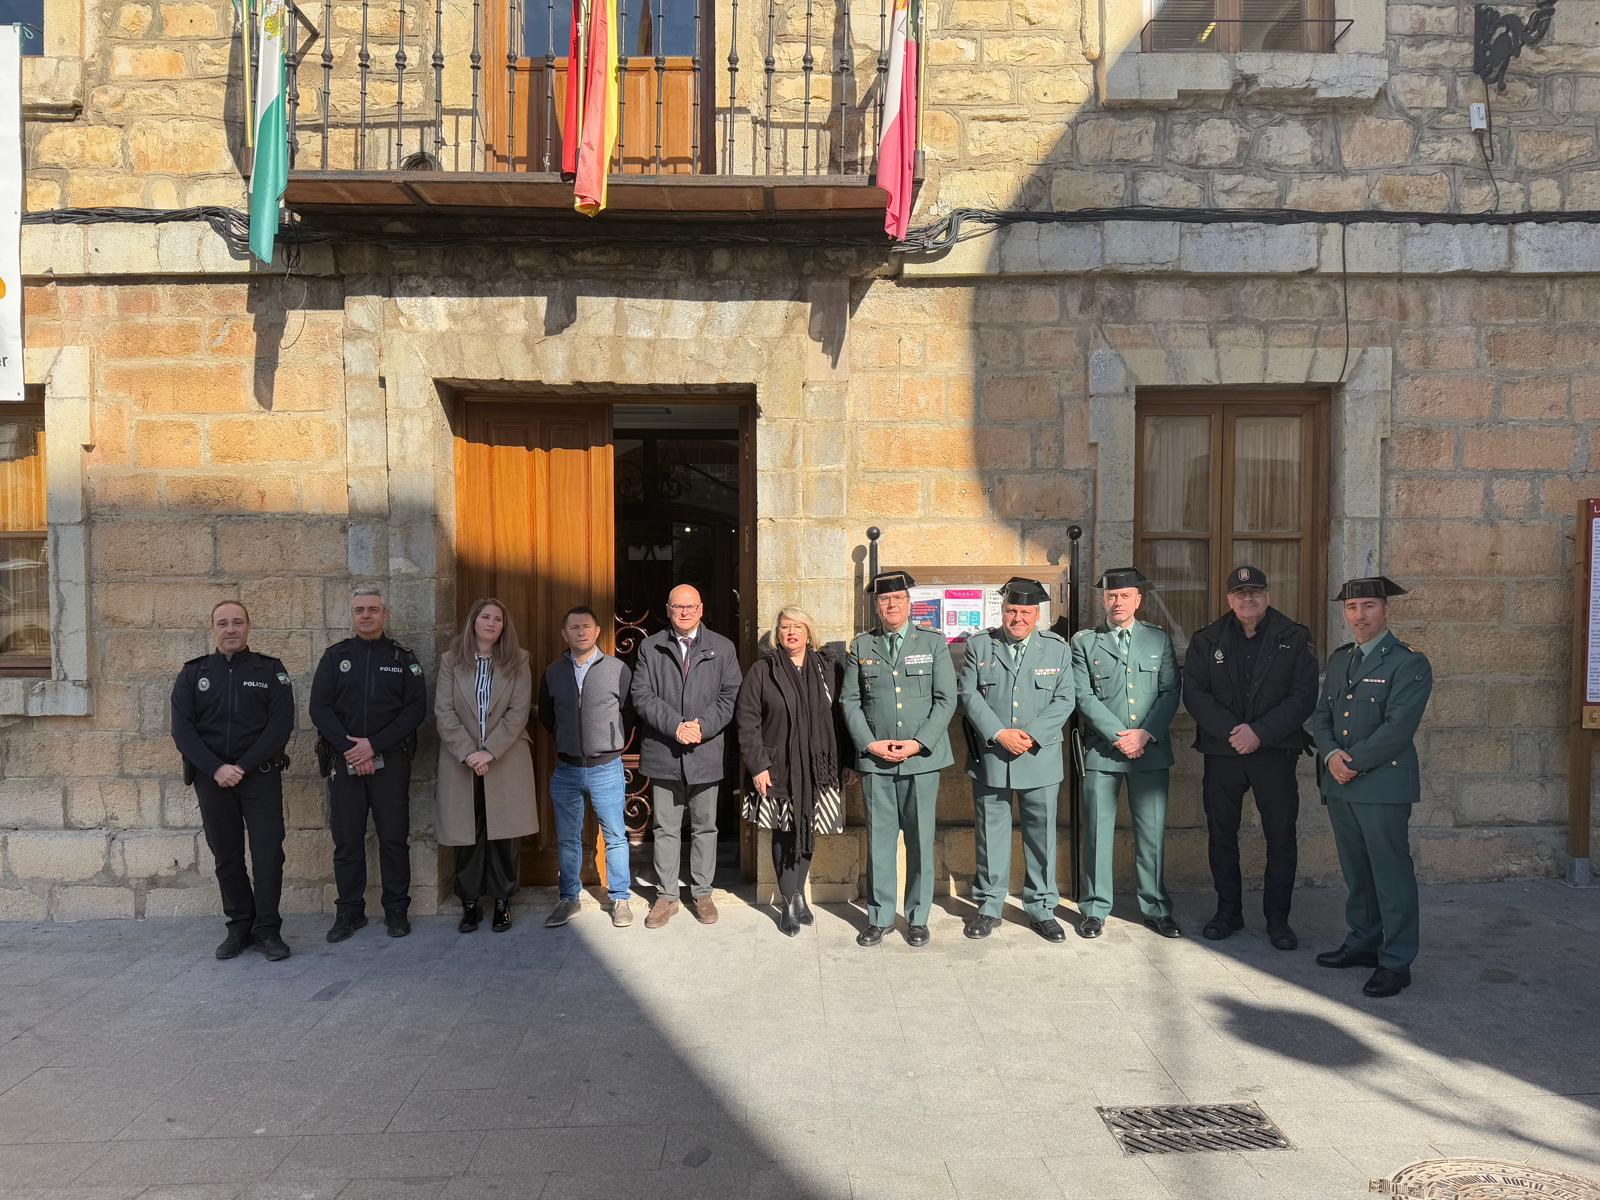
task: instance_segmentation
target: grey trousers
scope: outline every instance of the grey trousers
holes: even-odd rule
[[[678,781],[652,781],[652,823],[654,843],[654,867],[659,885],[658,896],[676,900],[679,894],[684,816],[687,808],[690,824],[690,889],[694,897],[711,895],[717,852],[717,810],[722,782],[691,785]]]

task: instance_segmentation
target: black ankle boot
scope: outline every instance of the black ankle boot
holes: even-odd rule
[[[509,911],[509,899],[495,899],[492,922],[492,929],[496,932],[503,932],[509,929],[512,923]]]
[[[474,932],[480,925],[482,912],[478,901],[464,901],[462,916],[458,926],[458,931],[464,933]]]
[[[783,898],[778,929],[787,936],[792,937],[799,935],[801,925],[797,911],[796,898],[792,896]]]
[[[808,904],[803,890],[795,894],[794,901],[796,917],[800,924],[806,926],[811,926],[814,921],[814,916]]]

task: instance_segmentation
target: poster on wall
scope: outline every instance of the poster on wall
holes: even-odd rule
[[[1002,602],[997,584],[972,584],[917,586],[910,590],[912,623],[940,630],[950,644],[964,643],[971,636],[1000,624]],[[1039,627],[1048,629],[1052,623],[1050,602],[1040,605]]]
[[[0,402],[19,402],[23,400],[22,311],[22,284],[20,268],[20,236],[23,187],[21,92],[21,30],[17,25],[0,26]]]
[[[1589,577],[1588,581],[1585,666],[1585,710],[1583,723],[1585,727],[1593,727],[1600,718],[1591,715],[1587,710],[1594,706],[1600,706],[1600,571],[1596,571],[1596,564],[1600,562],[1600,500],[1590,499],[1586,503]]]

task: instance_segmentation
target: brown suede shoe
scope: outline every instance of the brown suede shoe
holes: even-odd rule
[[[711,895],[695,897],[693,902],[695,915],[698,921],[703,924],[713,924],[717,922],[719,914]]]
[[[680,901],[663,897],[658,897],[652,905],[643,923],[646,929],[656,929],[665,926],[668,922],[681,908]]]
[[[633,922],[633,914],[629,900],[618,900],[612,904],[611,917],[613,926],[620,928],[631,926]]]

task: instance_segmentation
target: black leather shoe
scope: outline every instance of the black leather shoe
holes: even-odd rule
[[[1035,919],[1030,922],[1033,931],[1050,943],[1063,943],[1066,938],[1066,932],[1059,922],[1053,916],[1042,919]]]
[[[274,933],[255,938],[254,946],[267,960],[275,962],[287,959],[291,954],[290,949],[279,934]]]
[[[795,917],[802,926],[811,926],[814,922],[814,916],[808,904],[803,891],[796,893],[794,898],[795,906]]]
[[[926,946],[930,940],[930,934],[926,925],[912,925],[907,928],[906,943],[913,948],[920,948]]]
[[[1411,984],[1411,976],[1408,968],[1390,969],[1379,966],[1363,987],[1364,994],[1370,997],[1383,998],[1396,995]]]
[[[859,947],[875,947],[881,943],[887,929],[883,927],[870,924],[857,935],[856,942]]]
[[[245,949],[252,945],[253,940],[252,935],[247,932],[229,930],[223,942],[215,948],[215,957],[219,960],[228,960],[236,957]]]
[[[1087,939],[1099,938],[1104,932],[1104,923],[1101,917],[1081,917],[1077,927],[1077,932],[1080,937]]]
[[[1144,925],[1164,938],[1175,939],[1183,937],[1181,926],[1169,915],[1159,918],[1145,918]]]
[[[970,939],[979,940],[986,938],[1001,924],[1000,918],[994,917],[979,913],[968,919],[964,927],[964,936]]]
[[[510,929],[512,924],[508,898],[495,899],[491,927],[494,932],[504,932]]]
[[[385,925],[388,936],[395,938],[406,937],[412,930],[407,916],[403,913],[385,914]]]
[[[1203,937],[1207,940],[1223,940],[1245,927],[1242,916],[1235,915],[1231,916],[1218,912],[1205,923],[1202,930]]]
[[[369,922],[363,913],[352,916],[339,916],[326,934],[326,941],[330,943],[337,943],[348,939],[358,930],[366,926]]]
[[[477,930],[481,922],[482,912],[479,901],[464,901],[462,916],[458,924],[458,931],[462,933],[469,933]]]
[[[1267,927],[1270,944],[1276,949],[1284,951],[1291,951],[1297,949],[1299,944],[1297,936],[1293,930],[1286,921],[1269,921]]]
[[[1357,967],[1378,967],[1377,953],[1370,951],[1358,951],[1341,947],[1335,950],[1318,954],[1315,961],[1320,966],[1338,969]]]
[[[784,898],[780,911],[780,915],[778,925],[779,931],[789,937],[797,937],[801,930],[801,924],[798,914],[797,898],[792,896]]]

